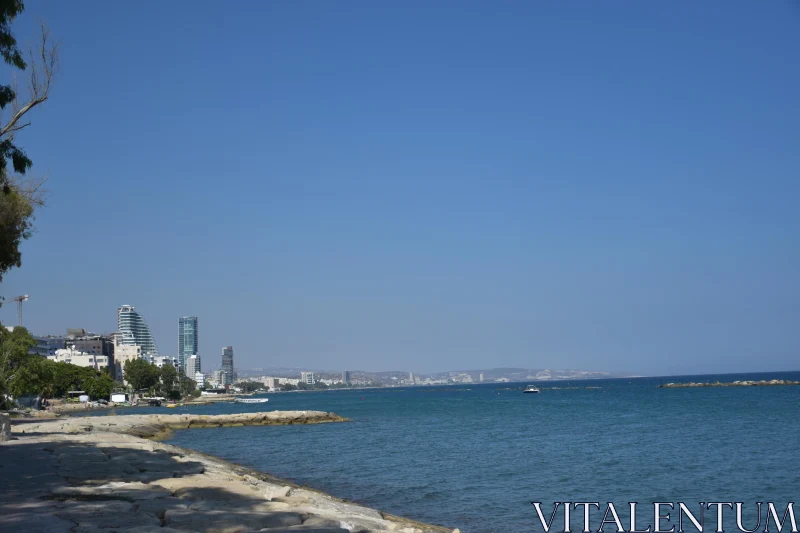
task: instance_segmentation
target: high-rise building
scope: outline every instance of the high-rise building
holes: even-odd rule
[[[158,350],[154,339],[142,315],[136,311],[135,307],[127,305],[123,305],[118,310],[118,329],[121,336],[121,342],[118,344],[127,345],[137,345],[141,347],[142,355],[158,355]]]
[[[234,369],[233,354],[233,350],[232,346],[228,346],[222,348],[222,361],[221,370],[223,374],[227,375],[227,385],[233,382],[235,378]]]
[[[198,354],[198,318],[195,316],[179,317],[178,340],[178,356],[180,368],[184,371],[187,376],[193,376],[193,373],[189,372],[187,365],[187,361],[190,356]]]
[[[186,359],[186,363],[185,374],[189,377],[193,377],[196,373],[201,372],[201,360],[200,356],[196,355],[191,355]]]
[[[480,373],[479,376],[479,382],[482,383],[484,382],[484,373]]]
[[[351,380],[350,371],[346,370],[342,372],[342,382],[345,384],[349,385],[351,384]]]
[[[309,385],[313,385],[315,384],[314,373],[312,372],[301,372],[300,382]]]

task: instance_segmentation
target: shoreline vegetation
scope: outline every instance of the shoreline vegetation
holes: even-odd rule
[[[749,381],[719,382],[699,382],[677,383],[669,383],[658,385],[658,388],[685,388],[708,387],[740,387],[763,386],[773,386],[800,385],[800,381],[782,380],[775,379],[771,380]]]
[[[237,533],[264,531],[268,533],[287,533],[295,531],[314,533],[396,532],[401,533],[451,533],[452,529],[418,522],[388,514],[337,498],[206,454],[158,442],[177,429],[346,422],[344,417],[320,411],[273,411],[226,415],[128,415],[121,417],[74,417],[45,420],[12,420],[12,439],[0,445],[0,468],[7,482],[0,490],[0,530],[17,531],[32,530],[65,531],[111,528],[116,532],[135,533],[156,530],[171,533],[195,531]]]

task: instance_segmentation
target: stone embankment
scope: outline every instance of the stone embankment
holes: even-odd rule
[[[270,533],[355,533],[378,532],[415,533],[450,533],[449,529],[424,524],[382,513],[233,464],[220,459],[153,440],[174,429],[250,425],[271,425],[334,422],[345,420],[332,413],[309,411],[289,411],[212,416],[182,415],[135,415],[47,420],[12,420],[12,439],[0,445],[0,531],[92,533],[190,533],[240,533],[256,531]],[[300,449],[285,453],[301,453]]]
[[[800,385],[800,381],[782,380],[773,379],[775,380],[747,381],[721,382],[701,382],[679,383],[670,383],[659,385],[658,388],[680,388],[703,387],[735,387],[760,386]]]

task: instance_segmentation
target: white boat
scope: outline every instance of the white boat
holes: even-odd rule
[[[539,393],[540,391],[538,388],[533,385],[528,385],[526,389],[522,392],[525,393]]]
[[[234,401],[237,403],[254,404],[261,403],[265,403],[269,401],[269,399],[267,398],[236,398]]]

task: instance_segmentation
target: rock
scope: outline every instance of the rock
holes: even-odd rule
[[[275,486],[269,488],[265,493],[265,497],[269,500],[272,500],[278,498],[282,498],[287,497],[292,488],[288,486],[278,487],[273,487]]]
[[[157,485],[148,485],[138,482],[129,483],[121,482],[113,482],[95,486],[71,486],[55,488],[52,492],[53,496],[58,499],[99,500],[118,500],[129,501],[150,500],[163,497],[172,496],[169,491]]]
[[[218,510],[201,511],[193,509],[173,509],[166,511],[164,519],[166,526],[182,529],[202,530],[212,523],[216,531],[241,532],[266,528],[276,528],[302,525],[302,517],[299,513],[287,512],[254,512],[246,508],[234,509],[221,505]]]
[[[68,531],[72,531],[75,526],[74,522],[71,522],[50,514],[28,513],[17,513],[3,514],[0,518],[0,531],[15,532],[38,533],[63,533]]]
[[[132,503],[120,501],[93,501],[89,502],[83,501],[70,501],[62,504],[54,514],[60,518],[72,521],[81,526],[92,526],[98,528],[114,528],[140,526],[160,527],[161,521],[153,515],[135,511]]]
[[[308,527],[337,528],[341,528],[341,521],[332,519],[325,518],[317,516],[313,516],[305,520],[302,525],[304,528]]]
[[[0,442],[8,441],[11,440],[11,428],[9,415],[5,413],[0,413]]]
[[[306,528],[305,525],[300,526],[276,528],[271,528],[273,527],[258,530],[267,533],[351,533],[349,529],[343,529],[339,527],[314,527]]]
[[[166,498],[162,498],[143,500],[136,503],[136,510],[140,512],[152,514],[161,520],[163,520],[167,511],[173,509],[186,509],[187,507],[184,501],[177,498],[168,497]]]

